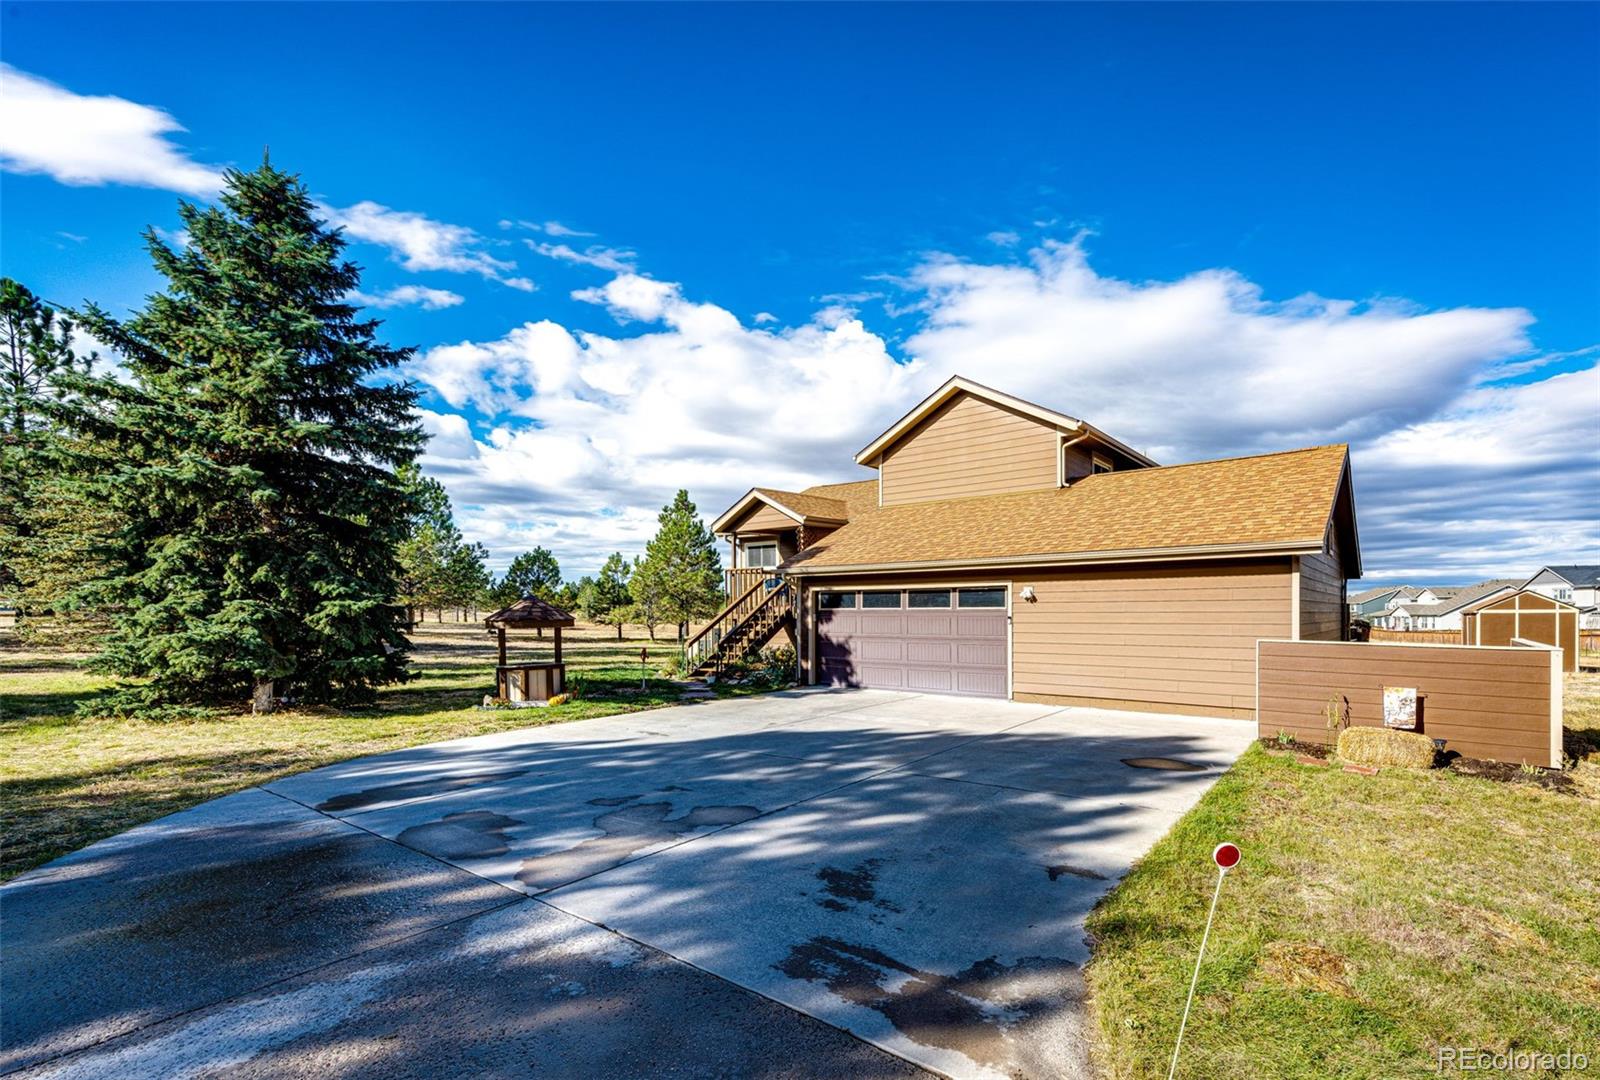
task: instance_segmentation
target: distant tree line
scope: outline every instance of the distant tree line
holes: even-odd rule
[[[462,536],[444,488],[416,465],[424,443],[414,386],[393,376],[413,351],[380,342],[377,323],[345,300],[359,285],[359,268],[344,259],[344,239],[320,220],[300,179],[265,163],[253,172],[229,171],[216,206],[178,205],[186,240],[176,247],[148,229],[145,245],[164,286],[125,319],[92,304],[60,310],[10,278],[0,282],[0,599],[21,608],[25,631],[93,642],[96,667],[120,678],[112,698],[96,707],[143,713],[252,700],[265,709],[278,697],[337,704],[370,703],[378,687],[407,678],[407,627],[429,609],[467,614],[533,594],[605,625],[676,626],[680,641],[689,622],[713,614],[723,601],[720,559],[713,538],[683,490],[661,511],[657,535],[635,561],[613,552],[595,576],[564,583],[553,553],[541,547],[517,556],[498,580],[486,570],[487,550]],[[120,367],[80,347],[82,341],[104,342]]]

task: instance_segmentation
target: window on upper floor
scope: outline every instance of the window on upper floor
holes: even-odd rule
[[[1114,471],[1114,465],[1110,458],[1095,451],[1091,456],[1091,474],[1108,473]]]
[[[744,566],[748,568],[775,568],[778,564],[778,545],[774,542],[767,543],[754,543],[746,544],[743,549],[744,561]]]

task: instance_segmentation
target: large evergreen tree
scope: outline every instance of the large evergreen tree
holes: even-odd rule
[[[722,565],[715,538],[702,521],[686,490],[679,490],[672,502],[660,512],[657,535],[648,543],[643,560],[634,573],[631,584],[636,599],[653,598],[656,612],[666,620],[677,624],[680,642],[685,635],[689,621],[713,615],[719,610],[723,597]]]
[[[85,390],[102,406],[102,435],[118,444],[118,460],[100,490],[128,516],[116,546],[114,569],[93,586],[117,610],[99,662],[111,672],[147,681],[124,689],[121,700],[132,705],[237,701],[250,694],[263,706],[275,690],[308,701],[370,701],[375,686],[403,678],[407,643],[395,619],[396,550],[412,519],[408,494],[393,470],[414,460],[423,441],[411,386],[387,377],[411,352],[380,343],[377,326],[344,299],[359,283],[359,268],[343,259],[343,238],[314,216],[314,205],[298,179],[265,163],[250,174],[229,170],[218,206],[179,205],[189,243],[176,249],[148,231],[147,247],[166,287],[126,322],[92,306],[83,315],[84,326],[123,356],[133,384],[86,379]]]

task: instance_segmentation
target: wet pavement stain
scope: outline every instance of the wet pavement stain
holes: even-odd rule
[[[805,944],[792,946],[788,957],[774,968],[791,979],[823,983],[832,993],[853,1004],[873,1009],[885,1017],[901,1034],[920,1044],[954,1050],[982,1065],[1004,1069],[1014,1057],[1008,1033],[1082,999],[1084,991],[1078,966],[1061,958],[1028,956],[1007,967],[990,956],[949,977],[904,964],[878,949],[829,937],[815,937]]]
[[[438,821],[407,828],[396,836],[398,842],[413,849],[448,860],[494,857],[508,853],[510,843],[504,831],[524,822],[517,819],[485,811],[469,811],[449,814]]]
[[[1161,757],[1138,757],[1134,758],[1121,759],[1122,763],[1131,767],[1169,771],[1197,772],[1206,770],[1204,766],[1176,759]]]
[[[592,822],[603,834],[584,841],[571,848],[524,860],[516,877],[519,882],[536,890],[550,889],[616,866],[638,851],[675,839],[702,828],[739,824],[761,814],[756,807],[744,805],[696,807],[681,817],[669,818],[673,806],[669,801],[633,805],[597,816]]]
[[[883,859],[869,859],[849,870],[832,867],[823,867],[814,874],[823,884],[827,896],[816,901],[818,906],[835,911],[847,911],[860,904],[868,904],[883,910],[899,912],[904,909],[876,895],[876,875]]]
[[[367,788],[357,792],[337,795],[317,805],[316,810],[329,813],[335,813],[367,807],[386,802],[424,797],[451,792],[483,783],[511,779],[528,773],[528,769],[520,769],[452,777],[434,777]]]
[[[1107,876],[1093,870],[1062,864],[1044,867],[1050,881],[1055,881],[1064,875],[1070,875],[1082,878],[1096,880],[1108,880]]]

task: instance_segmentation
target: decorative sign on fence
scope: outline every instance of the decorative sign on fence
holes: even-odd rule
[[[1416,726],[1418,692],[1416,688],[1387,687],[1383,687],[1383,701],[1384,723],[1386,727],[1410,730],[1415,730]]]

